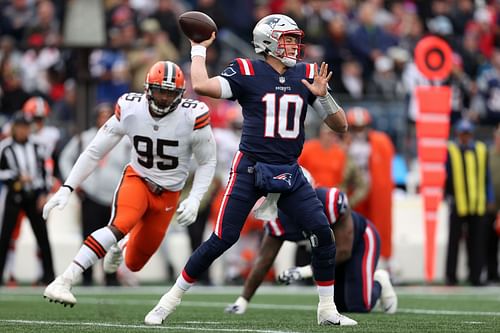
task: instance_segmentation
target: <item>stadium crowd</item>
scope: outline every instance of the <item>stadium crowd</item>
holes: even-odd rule
[[[392,158],[398,153],[410,167],[417,156],[414,146],[414,127],[417,111],[412,90],[418,85],[450,85],[452,89],[452,126],[465,118],[476,126],[476,136],[489,144],[500,137],[497,127],[500,121],[500,0],[433,0],[429,1],[395,0],[261,0],[243,1],[221,0],[104,0],[106,44],[90,50],[87,69],[92,95],[89,104],[114,103],[123,94],[130,91],[143,92],[146,72],[156,61],[169,60],[181,65],[187,80],[185,96],[199,99],[210,107],[211,124],[218,144],[218,162],[215,180],[201,205],[197,222],[189,227],[193,250],[199,245],[205,225],[214,221],[221,201],[231,160],[237,149],[235,143],[241,130],[241,112],[237,103],[196,96],[189,83],[189,43],[177,26],[177,16],[188,10],[199,10],[211,16],[220,29],[214,45],[207,50],[207,66],[211,76],[218,74],[234,56],[252,57],[253,48],[248,42],[256,22],[261,18],[272,13],[282,13],[292,17],[305,32],[305,62],[325,61],[334,72],[329,86],[346,111],[361,106],[369,115],[365,122],[353,119],[350,125],[358,131],[342,136],[333,135],[331,141],[340,152],[333,154],[324,147],[324,156],[346,156],[361,164],[353,166],[372,177],[369,158],[378,148],[366,140],[365,127],[371,127],[387,134],[388,143],[380,143]],[[58,166],[59,154],[79,129],[92,127],[92,122],[77,125],[77,92],[83,76],[79,67],[79,50],[66,45],[64,30],[67,10],[70,3],[63,0],[2,0],[0,5],[0,122],[2,137],[9,138],[12,119],[32,96],[42,97],[49,105],[48,112],[42,115],[42,122],[58,130],[51,154],[53,172],[56,180],[62,178]],[[431,82],[419,72],[413,60],[413,51],[417,42],[426,35],[436,35],[446,40],[453,50],[453,65],[450,77],[444,82]],[[262,223],[250,217],[243,234],[249,237],[235,250],[237,259],[228,259],[228,282],[238,281],[248,273],[254,252],[245,250],[245,243],[255,250],[255,242],[252,237],[259,239],[263,231]],[[483,243],[488,245],[488,280],[498,281],[497,242],[492,221],[500,208],[500,169],[492,167],[490,171],[497,204],[491,203],[488,207],[489,220]],[[378,191],[377,184],[367,176],[366,182],[348,181],[343,189],[352,193],[360,186],[369,187],[363,190],[366,199]],[[310,118],[307,137],[314,140],[320,134],[319,121]],[[499,153],[492,143],[490,161],[498,166]],[[381,256],[390,269],[391,245]],[[392,174],[380,176],[382,185],[393,184]],[[327,186],[341,186],[342,170],[335,170],[340,173],[335,182],[320,185]],[[392,241],[390,236],[382,237],[382,248]],[[91,107],[85,120],[95,116]],[[370,219],[377,220],[367,211],[363,211]],[[405,182],[395,184],[405,190]]]

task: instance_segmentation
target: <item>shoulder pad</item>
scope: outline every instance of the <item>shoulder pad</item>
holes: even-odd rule
[[[142,100],[146,98],[145,94],[133,92],[129,92],[122,95],[115,104],[114,113],[116,117],[119,122],[124,116],[124,112],[135,107],[139,107]]]
[[[237,58],[234,60],[222,71],[221,76],[224,77],[231,77],[237,74],[245,76],[251,76],[255,75],[254,68],[251,60],[242,58]]]
[[[210,118],[208,106],[202,109],[205,112],[200,112],[196,114],[194,125],[194,130],[200,129],[209,125],[210,125]]]
[[[310,79],[314,79],[314,76],[318,69],[317,66],[317,64],[313,63],[314,64],[308,63],[303,63],[304,67],[304,74],[305,78]]]

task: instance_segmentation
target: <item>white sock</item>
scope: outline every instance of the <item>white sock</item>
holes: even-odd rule
[[[244,297],[240,296],[239,296],[235,302],[234,304],[239,306],[240,307],[245,309],[247,308],[248,302]]]
[[[66,269],[62,275],[63,278],[66,279],[70,281],[72,285],[76,282],[76,280],[83,272],[84,271],[82,267],[74,262],[72,262]]]
[[[74,258],[73,262],[69,266],[63,274],[66,279],[70,279],[73,284],[76,278],[85,270],[95,264],[100,258],[104,257],[105,253],[109,250],[112,245],[116,243],[116,239],[111,230],[107,227],[104,227],[95,231],[85,239],[84,243]]]
[[[183,295],[187,292],[194,283],[189,282],[184,278],[182,273],[181,273],[172,287],[168,292],[167,294],[168,294],[176,298],[181,299]]]
[[[317,287],[319,298],[319,305],[320,307],[325,306],[335,306],[334,301],[334,285],[328,286],[322,286],[318,285]]]

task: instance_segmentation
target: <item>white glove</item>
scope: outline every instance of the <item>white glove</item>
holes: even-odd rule
[[[277,203],[280,197],[280,193],[268,193],[263,203],[259,207],[254,210],[254,214],[255,218],[265,221],[272,221],[278,217],[278,210]]]
[[[177,219],[177,223],[182,226],[186,227],[190,225],[195,222],[197,216],[200,203],[198,199],[192,197],[188,197],[180,203],[177,212],[178,214]]]
[[[45,220],[47,219],[50,212],[54,207],[58,207],[59,209],[63,209],[67,203],[71,194],[72,191],[66,186],[61,186],[59,189],[50,199],[44,206],[42,215]]]

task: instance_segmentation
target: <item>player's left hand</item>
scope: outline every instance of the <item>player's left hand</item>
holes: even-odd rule
[[[322,62],[318,72],[315,73],[312,84],[307,81],[308,80],[302,79],[301,81],[314,95],[319,96],[324,96],[328,93],[327,86],[328,88],[328,83],[333,73],[328,71],[328,64]]]
[[[178,214],[177,219],[177,223],[182,226],[186,227],[190,225],[195,222],[197,215],[200,203],[199,199],[188,197],[180,203],[177,212]]]

